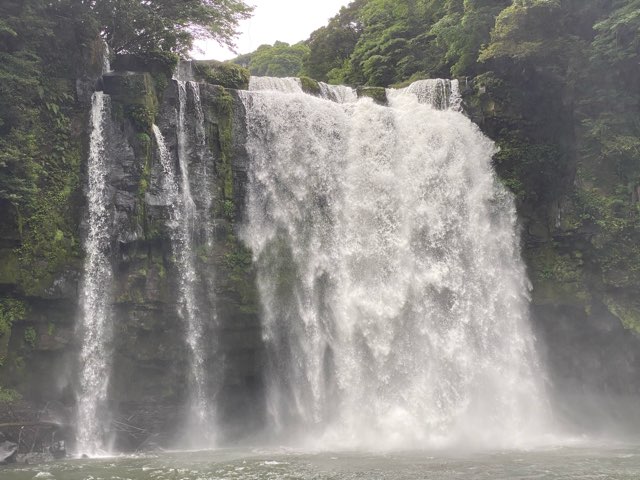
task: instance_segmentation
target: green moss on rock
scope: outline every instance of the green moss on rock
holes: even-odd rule
[[[224,212],[231,212],[227,202],[234,202],[234,182],[232,165],[233,149],[233,98],[225,88],[221,88],[214,98],[214,105],[217,121],[217,131],[211,138],[218,138],[218,147],[220,154],[217,160],[216,165],[217,170],[221,184],[221,191],[222,195],[219,198],[220,206],[219,211]]]
[[[26,306],[23,301],[10,298],[5,298],[0,300],[0,336],[6,335],[10,333],[12,324],[23,319],[26,314]]]
[[[35,347],[37,336],[36,330],[32,327],[27,327],[24,332],[24,333],[23,337],[26,344],[28,344],[31,348],[35,348]]]
[[[640,336],[640,308],[636,305],[623,304],[622,302],[616,300],[611,297],[608,297],[604,300],[609,312],[619,319],[625,328],[632,331]]]
[[[306,93],[311,95],[320,96],[321,94],[321,89],[319,83],[315,80],[308,77],[303,76],[299,78],[301,83],[302,90]]]
[[[124,106],[125,115],[131,122],[136,130],[145,132],[151,130],[155,120],[155,112],[145,105],[129,104]]]
[[[114,105],[113,110],[116,119],[121,111],[123,116],[129,120],[138,132],[149,132],[155,120],[158,110],[158,99],[156,94],[154,78],[148,73],[140,73],[136,74],[109,74],[103,76],[104,92],[110,95]]]
[[[247,69],[232,63],[226,63],[214,61],[201,61],[194,64],[194,73],[197,79],[203,82],[222,86],[222,87],[234,89],[248,89],[250,74]]]
[[[26,314],[26,306],[23,301],[11,298],[0,299],[0,366],[4,365],[5,360],[7,355],[12,326],[16,322],[23,320]]]
[[[19,258],[14,249],[2,249],[0,252],[0,284],[11,285],[18,283],[19,273]]]
[[[9,405],[17,402],[21,400],[22,396],[16,391],[12,389],[4,388],[0,386],[0,405]]]
[[[357,87],[357,94],[359,98],[366,97],[372,98],[375,103],[382,105],[387,105],[388,101],[386,93],[386,89],[382,87],[370,87]]]
[[[544,247],[525,251],[530,271],[530,275],[534,289],[534,303],[555,305],[564,304],[570,304],[580,306],[586,306],[590,300],[590,295],[585,283],[583,268],[583,262],[581,256],[560,253],[549,244]]]
[[[224,261],[223,266],[229,282],[228,286],[239,298],[239,303],[238,307],[240,312],[253,314],[258,312],[258,295],[255,282],[255,274],[253,264],[251,251],[242,245],[232,233],[227,238],[227,242],[225,248]]]

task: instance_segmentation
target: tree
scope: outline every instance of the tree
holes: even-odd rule
[[[451,76],[471,76],[478,73],[477,64],[478,56],[482,46],[489,42],[491,30],[494,26],[496,17],[503,9],[511,4],[511,0],[466,0],[462,2],[458,0],[449,0],[445,6],[446,14],[432,27],[430,33],[435,37],[435,43],[442,45],[447,49],[444,55],[446,62],[451,65]]]
[[[301,74],[303,60],[309,53],[309,47],[305,44],[301,42],[294,45],[277,41],[273,46],[269,45],[261,45],[255,52],[237,57],[233,62],[248,68],[252,75],[282,77],[297,76]]]
[[[313,32],[307,42],[309,53],[304,60],[303,68],[305,75],[320,81],[330,81],[330,76],[340,77],[339,71],[343,68],[353,52],[362,31],[362,24],[359,18],[359,14],[366,0],[357,0],[352,2],[347,6],[341,8],[340,12],[329,21],[328,25]]]
[[[73,2],[91,10],[102,27],[105,39],[114,53],[144,53],[152,51],[169,51],[186,55],[191,48],[194,38],[212,38],[229,47],[234,47],[233,41],[239,21],[250,16],[252,9],[242,0],[90,0],[73,0]]]

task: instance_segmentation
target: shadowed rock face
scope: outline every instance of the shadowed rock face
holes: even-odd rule
[[[18,450],[18,445],[5,439],[4,435],[0,434],[0,465],[8,464],[9,463],[13,463],[16,461],[16,457]]]
[[[170,445],[179,437],[189,401],[189,354],[185,341],[185,323],[179,314],[178,271],[168,226],[171,206],[162,192],[161,180],[164,174],[149,125],[156,122],[163,131],[172,158],[177,162],[177,133],[178,82],[164,80],[165,87],[148,73],[112,72],[100,82],[85,78],[82,85],[100,84],[111,103],[111,114],[103,126],[109,169],[106,181],[112,216],[111,239],[113,278],[104,290],[112,296],[113,340],[107,347],[112,354],[108,361],[111,422],[106,434],[119,450],[133,450],[145,445]],[[198,297],[203,299],[202,310],[215,313],[215,320],[205,326],[207,371],[217,378],[209,393],[216,403],[220,437],[233,440],[260,428],[263,413],[260,376],[261,350],[257,300],[250,254],[237,240],[236,229],[242,215],[248,166],[245,150],[244,109],[235,92],[219,86],[199,84],[202,125],[196,125],[195,89],[187,89],[185,130],[190,181],[199,220],[206,217],[210,231],[196,224],[194,236]],[[0,348],[7,360],[1,373],[3,384],[15,386],[33,405],[6,420],[31,421],[30,408],[53,401],[61,401],[67,410],[65,423],[71,422],[78,374],[77,358],[80,346],[77,331],[79,281],[83,272],[80,259],[70,262],[49,286],[36,296],[24,298],[20,321]],[[86,239],[88,226],[86,205],[79,194],[77,224],[80,239]],[[7,235],[2,235],[8,262],[13,261],[11,249],[19,240],[12,241],[13,229],[7,224]],[[12,278],[0,279],[2,292],[17,290]],[[90,131],[88,126],[77,133],[86,145]],[[28,329],[33,329],[33,340],[28,345],[25,340]],[[203,143],[199,152],[194,144]],[[201,196],[209,195],[208,204]],[[85,103],[85,116],[90,105]]]
[[[110,181],[113,188],[113,204],[116,211],[113,240],[115,248],[114,310],[115,326],[110,398],[120,449],[136,448],[151,435],[156,443],[170,443],[185,419],[189,395],[189,354],[185,341],[185,320],[178,315],[180,304],[178,280],[180,274],[172,249],[168,224],[171,206],[161,187],[163,172],[154,140],[125,117],[129,104],[117,100],[132,97],[121,93],[114,100],[114,117],[108,128],[109,155],[116,160]],[[227,439],[239,436],[248,428],[255,430],[261,422],[259,357],[260,351],[258,312],[250,255],[236,240],[236,224],[243,206],[247,164],[244,148],[244,112],[236,94],[218,86],[201,84],[199,90],[204,125],[197,125],[195,88],[187,89],[184,132],[191,190],[198,220],[194,234],[196,286],[201,312],[215,313],[204,327],[206,370],[210,376],[209,395],[218,405],[218,424]],[[172,158],[177,162],[178,140],[177,110],[178,85],[172,81],[161,96],[156,122],[162,131]],[[125,119],[117,118],[118,105],[122,105]],[[198,151],[196,143],[203,140],[205,148]],[[197,139],[198,132],[204,133],[204,139]],[[209,206],[202,198],[210,195]]]

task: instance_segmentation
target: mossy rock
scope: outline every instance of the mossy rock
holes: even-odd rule
[[[103,76],[103,83],[104,93],[110,95],[112,99],[121,103],[130,104],[146,104],[148,101],[147,97],[154,93],[153,88],[153,80],[150,74],[144,73],[110,73]]]
[[[110,95],[114,105],[114,112],[122,111],[127,118],[131,121],[137,131],[144,132],[150,131],[155,119],[158,109],[158,101],[155,90],[155,82],[151,75],[147,73],[136,74],[108,74],[103,76],[103,83],[104,93]]]
[[[605,303],[610,313],[619,319],[622,324],[625,328],[634,332],[635,334],[640,335],[640,309],[638,305],[635,305],[630,302],[621,301],[609,296],[605,298]]]
[[[385,106],[388,105],[388,101],[385,87],[357,87],[357,94],[359,98],[366,97],[372,98],[376,104]]]
[[[244,90],[248,89],[250,74],[247,69],[235,64],[212,61],[198,61],[194,63],[194,74],[197,80],[212,84],[219,85],[226,88]]]
[[[0,284],[9,285],[18,283],[19,279],[19,259],[14,249],[2,249],[0,252]]]
[[[552,247],[549,246],[524,252],[527,258],[527,263],[530,269],[530,275],[533,286],[533,303],[539,305],[569,305],[584,307],[590,303],[591,296],[585,282],[582,259],[578,255],[561,254]]]
[[[321,89],[319,83],[315,80],[308,77],[303,76],[298,79],[300,80],[302,89],[305,93],[316,96],[321,96]]]
[[[149,52],[144,55],[128,54],[121,54],[116,56],[112,63],[112,67],[115,71],[122,72],[135,72],[156,74],[159,73],[171,77],[178,63],[179,58],[176,54],[167,52]]]
[[[155,111],[144,105],[134,104],[125,105],[124,112],[125,116],[131,121],[137,131],[143,132],[150,131],[155,121]]]
[[[0,366],[3,365],[8,353],[9,343],[13,324],[22,320],[26,317],[27,307],[23,301],[10,298],[0,298]]]

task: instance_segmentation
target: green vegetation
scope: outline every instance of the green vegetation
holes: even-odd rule
[[[0,115],[0,202],[2,210],[11,213],[0,218],[0,229],[19,231],[19,241],[14,258],[18,258],[16,275],[11,275],[25,294],[37,295],[50,285],[53,275],[78,254],[77,232],[73,225],[71,201],[78,193],[80,157],[80,141],[72,135],[72,123],[79,113],[75,100],[75,71],[85,62],[68,51],[67,42],[89,42],[93,32],[83,28],[71,33],[49,14],[46,2],[31,1],[23,2],[7,1],[0,6]]]
[[[290,45],[284,42],[275,42],[274,46],[268,45],[261,45],[255,52],[237,57],[232,61],[248,69],[251,75],[262,76],[289,77],[298,75],[302,68],[304,58],[309,55],[309,47],[305,44],[301,42],[294,45]]]
[[[318,82],[310,78],[305,76],[301,76],[300,79],[302,90],[307,93],[313,95],[320,96],[321,92],[320,86]]]
[[[377,103],[381,105],[386,105],[387,101],[386,90],[382,87],[359,87],[357,90],[358,97],[368,97],[373,99]]]
[[[250,314],[256,313],[258,302],[258,295],[255,282],[252,258],[251,252],[245,247],[241,243],[233,234],[228,234],[223,261],[223,266],[230,285],[234,293],[238,296],[240,312]]]
[[[207,83],[218,85],[226,88],[239,89],[248,89],[250,72],[247,69],[232,63],[226,63],[214,61],[203,61],[195,63],[195,75]]]
[[[232,167],[233,131],[233,98],[224,87],[221,87],[215,98],[215,104],[216,116],[218,120],[217,129],[212,138],[218,138],[218,143],[217,148],[220,153],[216,161],[216,169],[221,181],[221,194],[218,199],[222,203],[219,211],[226,212],[230,210],[228,202],[234,203],[234,183]]]
[[[102,0],[98,2],[83,2],[68,0],[74,10],[75,15],[84,15],[97,21],[102,27],[103,35],[109,44],[113,53],[136,53],[145,55],[149,52],[174,52],[185,54],[191,49],[194,38],[214,38],[222,44],[233,46],[233,38],[239,21],[248,17],[253,9],[240,0],[183,0],[179,2],[168,0],[141,1],[137,0]]]
[[[0,386],[0,405],[5,405],[14,403],[21,400],[22,396],[17,392],[15,390],[11,389],[4,388]]]
[[[358,41],[362,28],[362,23],[359,14],[366,0],[357,0],[342,8],[339,13],[329,21],[328,25],[313,32],[307,42],[309,54],[304,60],[301,72],[320,81],[335,83],[348,83],[343,81],[344,73],[348,68],[350,57]]]
[[[26,306],[22,301],[10,298],[2,298],[0,301],[0,368],[4,365],[7,357],[9,341],[11,336],[11,332],[13,324],[24,319],[26,314]],[[0,396],[1,398],[2,388],[0,385]]]
[[[26,314],[26,305],[21,301],[9,298],[0,299],[0,337],[4,337],[10,335],[12,324],[23,319]]]
[[[19,399],[18,393],[3,387],[7,382],[16,385],[22,380],[31,356],[23,346],[36,347],[40,330],[33,326],[13,331],[20,333],[12,338],[12,328],[34,308],[45,308],[37,302],[59,297],[63,278],[72,283],[82,263],[82,252],[79,235],[84,200],[81,185],[89,124],[87,117],[87,97],[93,82],[102,72],[104,40],[108,43],[117,69],[139,73],[120,78],[122,90],[112,94],[112,112],[115,119],[130,122],[136,131],[134,145],[138,158],[145,158],[138,193],[143,198],[149,186],[152,147],[149,132],[158,110],[158,97],[165,89],[179,57],[189,51],[195,37],[212,37],[230,46],[238,20],[248,17],[251,10],[242,0],[204,0],[168,1],[106,0],[97,2],[76,0],[3,0],[0,4],[0,212],[0,282],[2,289],[0,300],[0,368],[0,404]],[[154,236],[154,226],[145,225],[145,235]],[[234,70],[245,82],[249,79],[238,66]],[[48,336],[55,331],[54,323],[49,323]],[[141,222],[145,212],[135,212]],[[10,347],[22,348],[19,352],[9,351]]]
[[[25,329],[24,336],[24,341],[32,348],[34,348],[36,343],[37,335],[36,331],[33,327],[29,327]]]

